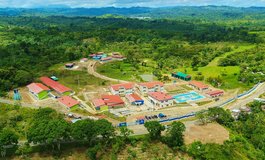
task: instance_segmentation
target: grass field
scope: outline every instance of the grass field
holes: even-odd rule
[[[247,50],[252,48],[256,45],[242,45],[240,46],[236,49],[233,50],[229,52],[227,52],[224,54],[218,57],[217,57],[213,60],[207,65],[208,67],[213,66],[218,66],[218,64],[219,60],[235,53]]]
[[[89,74],[85,71],[81,71],[63,70],[59,70],[55,71],[52,71],[53,75],[55,75],[59,78],[59,82],[68,87],[72,89],[77,92],[80,91],[86,87],[86,86],[91,85],[98,86],[107,85],[108,83],[107,81],[100,79]]]
[[[239,88],[241,92],[250,88],[251,88],[252,84],[247,85],[239,82],[238,77],[240,73],[240,66],[230,66],[224,67],[218,66],[219,60],[233,54],[253,48],[256,45],[242,44],[229,44],[233,49],[232,51],[225,53],[218,57],[212,60],[207,66],[198,68],[198,71],[193,71],[191,67],[185,67],[173,70],[176,71],[180,71],[188,73],[194,77],[198,76],[199,73],[204,76],[204,81],[206,82],[207,78],[211,77],[215,78],[220,76],[224,83],[221,87],[223,89],[234,89]],[[156,62],[146,58],[147,67],[141,66],[137,70],[130,64],[123,62],[113,62],[98,66],[97,71],[102,74],[112,78],[120,79],[130,81],[140,81],[139,75],[144,74],[151,74],[156,66]],[[162,72],[168,74],[168,71],[164,70]]]
[[[204,78],[205,80],[210,77],[221,77],[221,78],[224,82],[224,83],[221,88],[224,89],[234,89],[239,88],[241,92],[250,88],[251,88],[251,83],[249,86],[238,81],[238,77],[240,73],[240,67],[238,66],[230,66],[224,67],[218,66],[218,63],[221,58],[224,58],[229,55],[239,52],[253,48],[256,45],[240,45],[242,46],[238,46],[238,48],[230,52],[228,52],[216,58],[206,66],[204,67],[200,67],[199,66],[198,71],[193,71],[191,67],[183,68],[181,68],[177,71],[180,71],[185,72],[185,71],[193,77],[198,76],[199,73],[204,76]]]
[[[153,69],[155,64],[153,63],[156,63],[150,60],[146,60],[148,64],[145,68],[145,66],[139,66],[139,69],[134,68],[131,64],[123,62],[124,61],[119,61],[107,63],[103,65],[98,66],[97,68],[97,72],[104,75],[112,78],[130,81],[141,81],[141,79],[139,76],[139,75],[144,74],[152,74]]]

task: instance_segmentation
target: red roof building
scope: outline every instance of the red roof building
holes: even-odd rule
[[[141,86],[144,86],[148,88],[154,88],[155,86],[159,86],[163,87],[165,85],[161,82],[157,81],[158,82],[147,82],[138,84]]]
[[[105,58],[101,58],[100,61],[108,61],[112,60],[112,57],[107,57]]]
[[[32,92],[36,94],[37,94],[43,91],[49,91],[50,89],[42,84],[40,83],[32,83],[26,87]]]
[[[144,104],[144,100],[139,96],[136,94],[128,94],[130,95],[126,95],[126,97],[131,104],[136,105],[143,105]]]
[[[78,101],[74,99],[69,96],[64,96],[60,98],[58,98],[58,101],[64,105],[65,106],[69,108],[77,107],[80,103],[79,101],[78,103]]]
[[[87,62],[88,60],[88,58],[83,58],[79,61],[82,62]]]
[[[47,77],[41,77],[40,79],[42,82],[43,83],[57,92],[61,94],[65,94],[67,92],[72,92],[72,90],[70,88],[66,87],[63,85]]]
[[[92,101],[93,105],[96,107],[100,107],[105,105],[105,104],[104,100],[100,99],[96,99]]]
[[[171,96],[165,93],[161,92],[151,92],[147,94],[149,95],[148,96],[149,98],[151,103],[156,106],[159,107],[163,107],[172,106],[174,103],[174,98]]]
[[[134,87],[134,83],[125,83],[121,84],[111,85],[111,88],[116,91],[117,91],[121,88],[125,88],[126,90],[131,89],[135,88]]]
[[[121,55],[112,55],[112,58],[121,59],[123,59],[125,57]]]
[[[111,93],[115,95],[122,95],[133,94],[134,92],[135,84],[133,83],[125,83],[121,84],[111,85],[110,88]]]
[[[173,98],[173,97],[165,93],[161,92],[150,92],[148,95],[153,98],[159,101],[166,101],[174,99]]]
[[[164,84],[162,82],[158,82],[158,81],[156,82],[151,82],[139,83],[138,86],[139,89],[142,94],[148,94],[150,92],[163,92],[164,90]]]
[[[216,90],[212,91],[205,93],[211,97],[218,97],[223,95],[224,93],[224,91],[220,90]]]
[[[124,103],[120,96],[114,95],[104,95],[103,94],[102,99],[107,106],[112,107],[123,106],[124,104]]]
[[[197,81],[196,81],[192,80],[194,81],[189,82],[189,85],[201,91],[206,90],[210,87],[209,86],[201,82]]]

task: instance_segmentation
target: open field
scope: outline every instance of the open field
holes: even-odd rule
[[[139,75],[144,74],[152,74],[153,70],[154,65],[155,66],[154,62],[150,60],[146,60],[147,66],[139,66],[139,68],[134,68],[131,64],[123,62],[124,61],[118,61],[107,63],[97,66],[97,72],[104,75],[112,78],[130,81],[141,81],[141,79],[139,76]]]
[[[223,144],[224,141],[229,139],[229,133],[225,128],[220,125],[216,123],[210,123],[206,125],[201,125],[189,124],[187,125],[188,122],[184,123],[186,124],[185,138],[185,142],[186,144],[190,144],[195,141],[200,141],[203,143],[214,143]]]
[[[220,77],[223,81],[224,82],[222,86],[220,87],[223,89],[235,89],[239,88],[241,92],[251,88],[252,85],[250,84],[249,86],[238,81],[238,77],[240,73],[240,67],[238,66],[230,66],[224,67],[218,66],[218,63],[220,59],[232,54],[250,49],[256,46],[254,45],[241,45],[237,48],[230,52],[228,52],[216,58],[206,66],[204,67],[200,67],[199,66],[198,71],[194,71],[191,67],[183,68],[178,69],[178,71],[186,72],[186,73],[190,74],[193,78],[199,75],[200,75],[204,76],[204,80],[206,83],[207,78],[212,77]]]
[[[207,65],[208,67],[211,66],[218,66],[218,64],[219,60],[235,53],[247,50],[252,48],[256,46],[254,45],[248,45],[250,44],[242,45],[242,43],[239,47],[229,52],[225,52],[227,53],[220,55],[222,56],[217,57],[213,60]]]
[[[86,71],[82,71],[64,70],[57,70],[59,71],[54,71],[53,74],[57,76],[59,78],[59,82],[72,89],[77,92],[78,92],[85,89],[87,87],[92,85],[93,86],[104,86],[108,84],[108,82],[104,80],[97,78],[92,75],[89,75]]]

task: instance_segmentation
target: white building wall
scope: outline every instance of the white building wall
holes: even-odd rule
[[[148,88],[143,86],[140,86],[138,87],[141,93],[142,94],[146,94],[150,92],[163,92],[164,91],[164,87],[163,86],[161,87],[162,86],[157,86],[152,88]]]
[[[149,99],[154,106],[157,106],[162,108],[165,107],[173,106],[174,102],[173,98],[172,100],[164,101],[159,101],[150,96],[148,96]]]
[[[118,90],[114,90],[111,86],[110,90],[113,95],[120,95],[133,94],[134,93],[134,89],[130,89],[126,90],[125,88],[121,88]]]

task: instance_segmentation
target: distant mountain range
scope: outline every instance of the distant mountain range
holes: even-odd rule
[[[23,8],[0,8],[0,16],[30,16],[28,15],[35,16],[88,16],[92,17],[97,16],[111,15],[118,16],[144,18],[148,17],[153,18],[172,18],[170,19],[179,18],[195,18],[208,20],[223,19],[230,19],[253,18],[263,18],[265,14],[265,7],[255,7],[243,8],[224,6],[203,6],[199,7],[191,6],[170,7],[158,8],[135,7],[129,8],[117,8],[113,7],[101,8],[70,8],[67,6],[56,5],[54,6],[36,6],[36,8],[27,9]]]

